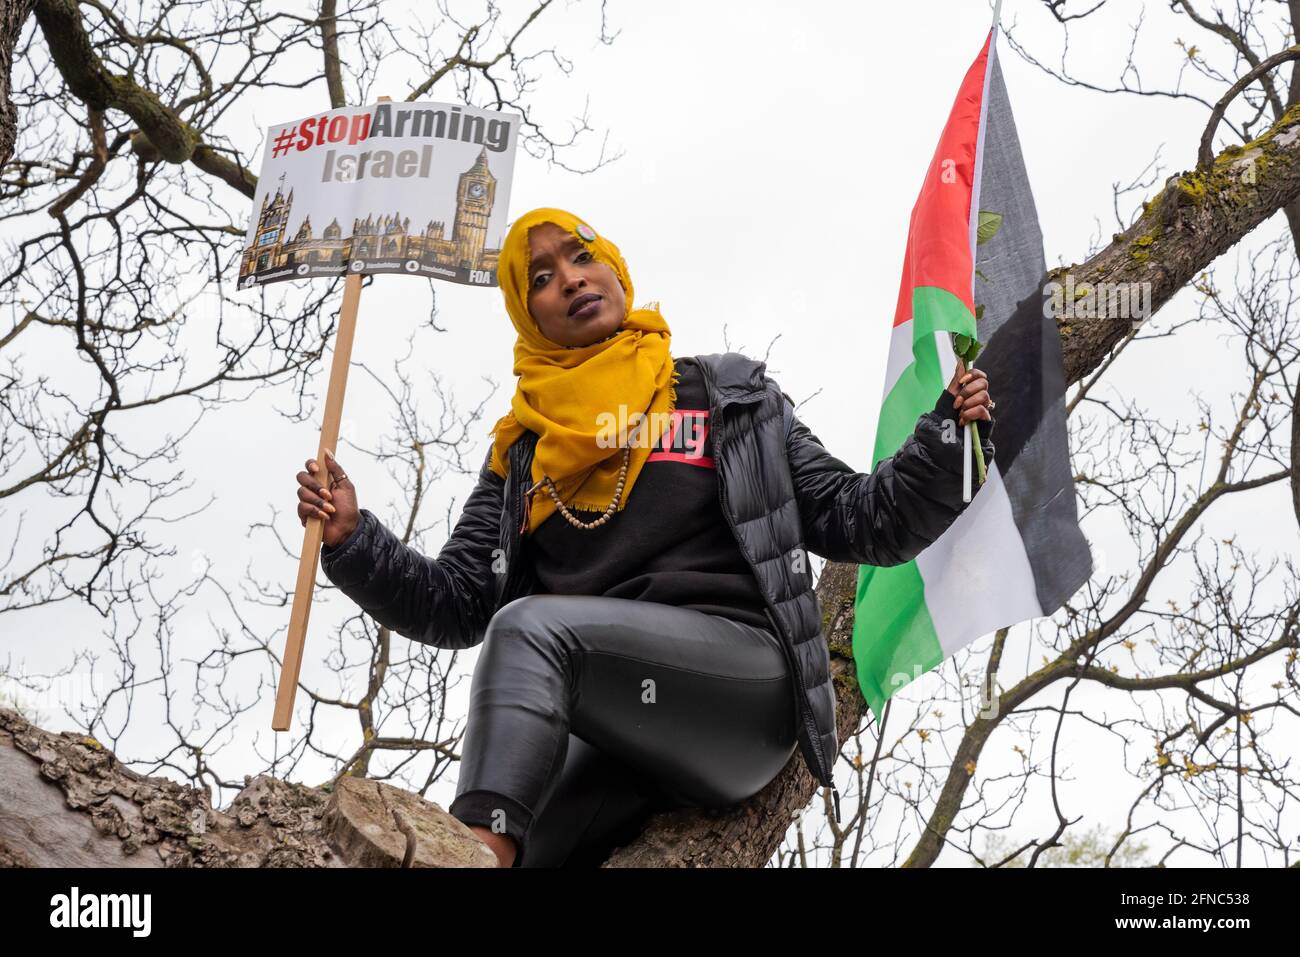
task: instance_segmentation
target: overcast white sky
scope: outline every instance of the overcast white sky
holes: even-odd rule
[[[760,356],[775,338],[768,369],[798,402],[801,417],[832,452],[859,470],[868,470],[909,213],[959,82],[982,42],[990,21],[989,7],[973,0],[915,0],[906,4],[621,2],[609,4],[611,27],[622,31],[611,47],[597,43],[598,7],[590,3],[548,10],[533,42],[557,41],[574,64],[571,76],[548,74],[534,102],[562,139],[568,117],[582,110],[622,158],[590,175],[574,175],[519,152],[510,205],[511,218],[538,205],[569,208],[618,243],[629,265],[637,303],[659,300],[678,356],[735,349]],[[1003,43],[1003,64],[1051,265],[1085,259],[1091,237],[1115,233],[1111,185],[1133,179],[1160,149],[1165,175],[1192,167],[1206,112],[1199,105],[1160,98],[1108,96],[1065,86],[1025,63]],[[290,588],[296,569],[264,534],[244,535],[248,524],[270,520],[295,550],[303,534],[294,514],[295,473],[315,450],[317,431],[273,414],[292,405],[285,394],[266,393],[208,416],[187,442],[186,463],[195,482],[189,508],[216,496],[208,511],[157,532],[176,541],[177,587],[207,560],[216,576],[233,582],[248,570]],[[398,486],[384,468],[353,449],[389,432],[392,405],[359,364],[385,375],[405,352],[407,335],[428,316],[429,288],[421,280],[380,276],[362,298],[339,457],[358,487],[361,503],[388,521]],[[514,333],[496,292],[442,283],[436,289],[443,334],[420,333],[412,371],[436,372],[465,409],[499,386],[476,433],[483,437],[509,403]],[[1192,332],[1133,350],[1110,374],[1109,388],[1133,393],[1168,420],[1196,421],[1193,390],[1221,405],[1241,382],[1223,371],[1241,366],[1212,336]],[[1072,808],[1090,823],[1117,824],[1136,787],[1113,740],[1077,724],[1068,727]],[[25,614],[20,636],[4,642],[33,670],[66,664],[104,625],[79,605]],[[1080,27],[1070,61],[1098,83],[1113,83],[1127,51],[1128,28],[1141,4],[1124,1],[1104,21]],[[1222,509],[1224,527],[1254,529],[1261,550],[1296,555],[1294,521],[1279,533],[1260,516],[1290,514],[1283,488]],[[255,768],[271,751],[272,689],[264,689],[218,760],[231,777]],[[269,92],[246,103],[249,150],[267,125],[320,111],[328,102],[322,86]],[[1147,83],[1166,84],[1183,60],[1163,3],[1147,4],[1146,40],[1138,52]],[[1021,42],[1050,63],[1058,59],[1061,32],[1036,0],[1006,0],[1003,16]],[[195,660],[213,644],[214,629],[238,627],[215,591],[189,603],[176,657]],[[313,610],[303,677],[319,676],[329,634],[352,606],[336,597]],[[454,474],[434,485],[427,522],[459,509],[473,478]],[[1124,559],[1123,535],[1084,525],[1112,568]],[[1010,645],[1008,685],[1038,653],[1021,640]],[[287,624],[288,614],[249,605],[244,611],[268,633]],[[1195,301],[1182,295],[1155,319],[1156,328],[1195,312]],[[1044,791],[1014,833],[1022,838],[1051,811]],[[148,718],[134,727],[129,753],[155,754]],[[404,97],[413,77],[382,74],[374,92]],[[443,781],[432,796],[446,807],[455,790]],[[339,723],[340,743],[357,738],[351,719]],[[446,529],[434,529],[425,549],[436,553]],[[1270,238],[1284,225],[1277,217],[1258,232]],[[579,166],[596,154],[577,152],[567,158]],[[422,402],[427,415],[439,411],[431,394]],[[320,763],[305,777],[319,780],[328,770]],[[315,382],[323,398],[329,363]],[[477,466],[485,445],[467,452]],[[991,760],[1010,748],[997,741]]]

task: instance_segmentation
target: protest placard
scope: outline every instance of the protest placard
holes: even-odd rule
[[[372,106],[340,108],[270,128],[240,266],[239,283],[247,288],[285,280],[346,276],[316,458],[328,488],[323,456],[337,444],[363,275],[382,273],[419,276],[481,286],[497,286],[497,259],[505,230],[520,116],[458,105],[428,102],[394,103],[384,96]],[[307,518],[272,723],[274,731],[289,730],[325,526],[320,517]]]
[[[246,287],[292,279],[355,274],[398,273],[482,286],[495,286],[497,257],[505,229],[520,116],[437,102],[382,103],[343,108],[271,127],[239,269],[239,282]]]

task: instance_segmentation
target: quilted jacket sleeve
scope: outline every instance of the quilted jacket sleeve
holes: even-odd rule
[[[794,415],[792,400],[786,394],[787,452],[800,515],[804,542],[808,549],[831,560],[878,566],[899,565],[911,560],[943,534],[967,505],[962,499],[962,461],[963,439],[952,404],[955,396],[944,389],[932,409],[919,417],[915,430],[892,457],[881,460],[871,473],[858,473],[826,450],[818,438]],[[995,451],[991,438],[994,423],[980,421],[979,429],[986,466],[991,466]],[[972,499],[982,488],[972,474]]]
[[[486,457],[477,481],[450,536],[435,559],[422,554],[401,541],[367,509],[360,509],[361,520],[351,536],[334,548],[322,547],[321,564],[326,577],[378,623],[409,639],[447,649],[463,649],[481,643],[494,601],[494,550],[498,548],[504,480],[489,470]]]

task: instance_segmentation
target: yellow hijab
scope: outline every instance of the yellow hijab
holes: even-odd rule
[[[676,401],[674,362],[669,352],[671,333],[656,304],[632,310],[633,286],[619,247],[572,213],[555,208],[538,208],[516,219],[499,254],[498,280],[510,318],[518,334],[514,350],[514,374],[519,377],[509,412],[496,422],[490,469],[504,479],[509,469],[508,448],[527,428],[539,436],[526,489],[548,475],[567,509],[604,512],[615,494],[625,443],[633,442],[619,510],[625,507],[641,469],[660,435],[667,429]],[[575,234],[594,257],[614,270],[624,291],[628,308],[622,325],[611,338],[574,349],[545,338],[528,311],[529,229],[547,221]],[[530,533],[558,508],[544,483],[532,492],[526,525]],[[576,516],[582,522],[594,520],[596,515]],[[644,415],[639,434],[634,431]]]

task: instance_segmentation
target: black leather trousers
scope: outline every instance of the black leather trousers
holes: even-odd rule
[[[614,848],[632,839],[653,811],[675,807],[724,807],[756,794],[782,770],[797,746],[797,701],[780,637],[767,629],[684,608],[649,602],[594,596],[539,594],[521,597],[500,608],[489,623],[472,681],[457,793],[448,811],[460,821],[509,834],[519,847],[514,866],[596,866]]]

